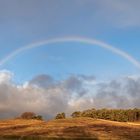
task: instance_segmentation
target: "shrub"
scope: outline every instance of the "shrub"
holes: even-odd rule
[[[38,120],[43,120],[43,117],[40,115],[36,116],[32,118]]]

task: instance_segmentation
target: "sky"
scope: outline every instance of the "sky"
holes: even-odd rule
[[[140,43],[139,39],[140,33],[140,0],[58,0],[11,0],[0,0],[0,114],[0,118],[5,118],[15,116],[25,111],[33,111],[42,114],[47,118],[53,117],[57,112],[61,112],[65,111],[69,115],[72,111],[95,107],[96,108],[102,108],[106,107],[111,108],[127,108],[140,107],[139,101],[140,97]],[[51,40],[57,40],[50,43],[46,43]],[[73,38],[68,41],[67,38]],[[93,43],[88,43],[92,40]],[[109,50],[108,48],[104,46],[109,46]]]

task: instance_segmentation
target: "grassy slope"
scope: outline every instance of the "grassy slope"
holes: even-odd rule
[[[122,139],[123,140],[127,139],[134,140],[140,140],[140,124],[138,123],[125,123],[115,122],[103,120],[95,120],[91,118],[76,118],[74,119],[70,119],[54,120],[46,122],[45,121],[29,120],[10,120],[0,121],[0,134],[1,138],[0,139],[2,140],[2,137],[8,137],[11,139],[12,137],[25,136],[32,136],[51,137],[61,137],[70,138],[77,137],[81,139],[81,138],[85,138],[101,140],[108,139],[114,139],[118,140]]]

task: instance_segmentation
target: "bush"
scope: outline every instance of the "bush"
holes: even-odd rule
[[[43,120],[43,117],[40,115],[36,116],[32,118],[38,120]]]
[[[64,112],[62,113],[58,113],[55,118],[56,119],[65,119],[65,113]]]

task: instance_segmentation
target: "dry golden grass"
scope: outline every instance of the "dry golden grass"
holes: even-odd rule
[[[117,140],[140,140],[140,127],[139,123],[128,123],[116,122],[104,120],[95,120],[91,118],[76,118],[74,119],[70,118],[68,119],[64,119],[47,121],[31,120],[20,120],[22,119],[8,120],[0,121],[0,140],[2,140],[6,138],[13,139],[19,139],[33,140],[38,139],[36,140],[43,139],[51,139],[58,138],[63,139],[61,138],[70,139],[78,138],[81,139],[87,139],[104,140],[108,139]]]

